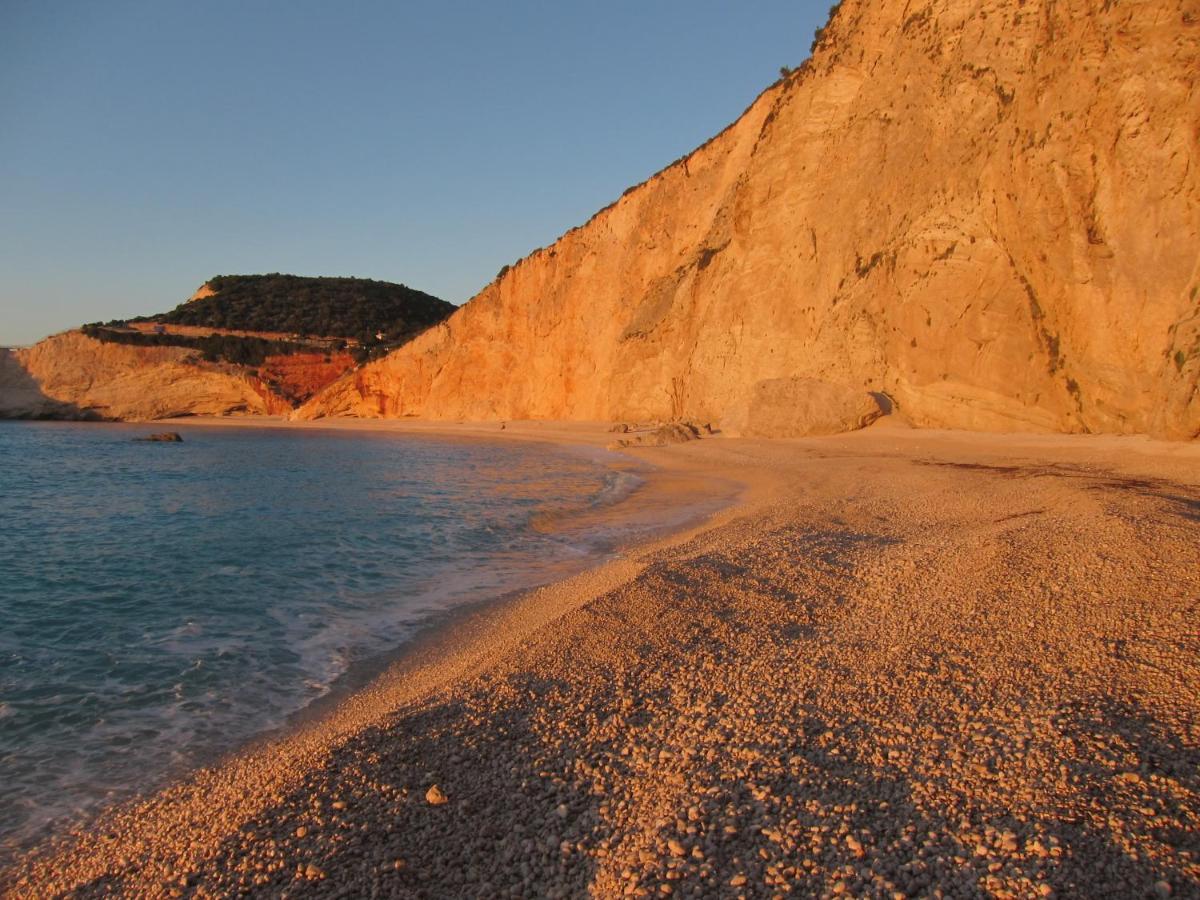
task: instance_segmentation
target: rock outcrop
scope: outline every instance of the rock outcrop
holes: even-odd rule
[[[808,63],[763,93],[735,124],[554,243],[519,262],[446,321],[381,361],[348,374],[300,409],[300,416],[407,416],[483,419],[538,418],[718,421],[754,402],[763,382],[805,379],[887,394],[914,425],[1006,430],[1138,432],[1188,439],[1200,433],[1200,264],[1200,94],[1200,9],[1193,0],[1100,3],[1083,0],[938,0],[916,4],[885,0],[844,0]]]
[[[654,427],[641,434],[626,438],[617,439],[609,444],[609,449],[621,449],[631,447],[663,447],[692,441],[700,438],[700,428],[689,423],[675,422]],[[624,429],[621,433],[630,433],[628,426],[620,426]]]
[[[752,387],[741,401],[731,406],[722,424],[724,431],[732,435],[750,437],[795,437],[835,434],[860,429],[878,419],[884,412],[878,400],[864,390],[807,378],[780,378],[761,381]]]
[[[92,324],[48,338],[33,347],[13,352],[0,348],[0,418],[64,418],[145,420],[183,415],[237,415],[286,414],[353,368],[358,358],[382,353],[450,315],[455,306],[405,285],[359,278],[298,276],[274,273],[266,275],[217,275],[171,312],[132,320]]]
[[[100,342],[77,332],[65,332],[22,350],[0,352],[0,418],[45,418],[147,420],[189,415],[242,415],[287,414],[292,406],[260,381],[232,367],[201,362],[196,351],[177,347],[140,347]]]

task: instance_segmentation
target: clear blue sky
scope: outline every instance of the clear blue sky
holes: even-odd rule
[[[0,0],[0,345],[25,343],[83,322],[164,311],[183,300],[210,275],[278,271],[312,275],[354,275],[403,282],[460,304],[486,284],[500,267],[553,239],[731,122],[778,73],[806,58],[813,31],[828,15],[828,0],[535,2],[311,2],[307,0]]]

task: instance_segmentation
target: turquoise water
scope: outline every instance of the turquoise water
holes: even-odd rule
[[[604,550],[603,536],[539,528],[546,517],[610,502],[633,489],[637,480],[585,456],[532,445],[497,445],[368,433],[195,427],[183,429],[183,444],[136,443],[131,439],[154,429],[125,426],[0,422],[0,828],[0,856],[100,807],[208,761],[276,725],[324,694],[348,668],[393,649],[429,618],[457,605],[551,578]]]

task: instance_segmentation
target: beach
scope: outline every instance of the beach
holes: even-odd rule
[[[706,483],[727,505],[701,521],[689,517],[573,578],[458,615],[418,641],[375,681],[309,720],[37,851],[0,877],[6,895],[527,897],[624,896],[1198,896],[1200,883],[1200,446],[1135,438],[979,434],[875,427],[855,434],[781,441],[713,439],[627,452],[652,470],[643,503],[693,503]],[[604,447],[614,436],[594,425],[317,422],[276,426],[390,429]]]

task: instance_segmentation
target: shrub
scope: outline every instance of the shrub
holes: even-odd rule
[[[274,273],[266,275],[234,275],[213,277],[208,283],[215,293],[207,297],[183,303],[170,312],[152,318],[155,322],[236,330],[341,338],[380,332],[410,336],[440,322],[455,310],[453,305],[405,285],[357,278],[304,277]]]
[[[194,337],[175,334],[146,333],[135,331],[121,331],[97,324],[90,324],[82,327],[80,331],[89,337],[103,342],[137,346],[172,346],[198,350],[203,359],[212,362],[225,362],[253,367],[261,366],[267,357],[273,355],[286,355],[310,349],[301,344],[283,341],[274,341],[256,337],[246,337],[214,334],[201,337]]]

